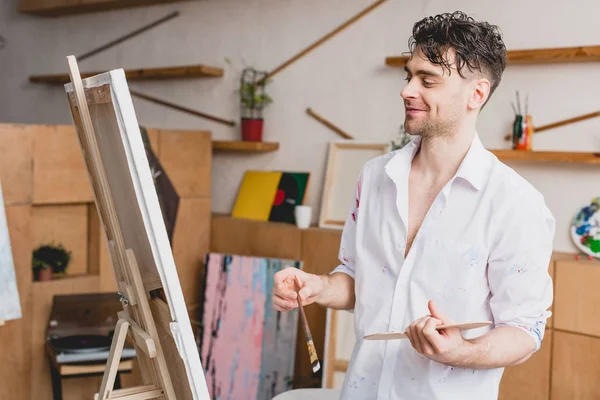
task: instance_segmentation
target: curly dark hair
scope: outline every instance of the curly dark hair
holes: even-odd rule
[[[486,22],[479,22],[459,11],[451,13],[445,13],[434,16],[426,17],[414,25],[412,35],[409,39],[409,47],[411,55],[418,46],[431,63],[444,66],[451,73],[450,66],[443,55],[452,47],[456,53],[456,68],[461,77],[465,78],[462,72],[465,64],[471,72],[478,71],[486,75],[490,81],[491,86],[490,91],[490,97],[499,84],[506,65],[506,48],[499,28]]]

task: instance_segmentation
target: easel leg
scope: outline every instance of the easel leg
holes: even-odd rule
[[[98,394],[98,400],[107,400],[109,397],[114,387],[115,379],[118,371],[118,367],[121,359],[122,352],[129,326],[129,322],[125,320],[119,319],[117,323],[108,359],[107,360],[106,368],[102,381],[100,390]]]

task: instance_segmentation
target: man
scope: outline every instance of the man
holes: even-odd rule
[[[362,169],[342,236],[339,266],[326,276],[311,275],[295,269],[286,269],[275,275],[274,306],[282,312],[298,306],[294,289],[294,274],[301,282],[300,296],[304,304],[316,303],[329,308],[353,310],[357,340],[342,389],[342,399],[389,399],[426,400],[441,399],[479,400],[496,399],[504,367],[522,363],[540,348],[553,295],[548,268],[552,250],[555,222],[540,193],[483,147],[475,130],[477,116],[499,84],[506,62],[506,50],[497,28],[458,12],[423,19],[415,25],[410,42],[411,57],[406,66],[408,83],[401,93],[405,107],[405,131],[417,137],[401,149],[369,161]],[[434,328],[440,324],[492,320],[491,326],[468,331]],[[364,335],[388,331],[407,331],[408,340],[364,341]]]

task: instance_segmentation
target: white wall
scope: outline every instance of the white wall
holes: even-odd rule
[[[153,82],[132,82],[131,87],[159,97],[229,119],[238,119],[238,104],[234,93],[243,63],[269,71],[371,3],[363,0],[208,0],[51,19],[16,14],[16,0],[0,0],[0,33],[7,41],[0,53],[0,121],[31,123],[71,123],[62,88],[29,84],[28,74],[67,72],[66,55],[80,54],[175,10],[182,11],[179,17],[136,38],[80,63],[81,70],[167,66],[203,63],[225,67],[225,77],[221,79]],[[399,93],[403,85],[404,72],[384,66],[384,57],[405,51],[413,23],[426,15],[459,9],[501,26],[508,49],[535,48],[600,44],[598,21],[600,3],[596,0],[574,0],[570,3],[544,0],[450,0],[426,1],[390,0],[346,30],[276,76],[268,91],[276,101],[266,112],[265,140],[281,142],[279,152],[260,155],[215,154],[212,187],[214,212],[231,212],[243,172],[248,169],[308,170],[313,173],[307,202],[315,208],[313,219],[317,219],[326,162],[327,142],[340,138],[305,114],[306,107],[311,107],[361,140],[390,140],[394,138],[403,119],[403,108]],[[509,66],[500,87],[482,114],[477,127],[484,143],[492,149],[506,146],[501,137],[510,130],[512,112],[510,104],[516,89],[529,93],[529,108],[536,126],[600,109],[600,63],[585,64]],[[514,167],[542,191],[558,222],[555,251],[575,251],[568,232],[570,220],[578,207],[600,194],[598,167],[560,164],[515,164]],[[177,112],[134,98],[137,115],[141,124],[155,127],[211,130],[216,139],[238,139],[240,130]],[[600,117],[536,135],[534,149],[578,150],[589,151],[600,150]],[[234,62],[237,71],[224,62],[226,56]]]

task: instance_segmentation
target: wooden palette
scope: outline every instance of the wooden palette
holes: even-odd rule
[[[435,328],[438,330],[454,328],[457,328],[461,330],[466,330],[475,329],[491,325],[493,323],[489,321],[484,321],[480,322],[474,322],[468,323],[454,324],[440,325]],[[366,340],[388,340],[403,339],[407,338],[406,332],[384,332],[382,333],[378,333],[367,335],[363,337]]]
[[[124,72],[121,68],[81,80],[77,65],[73,57],[68,57],[72,82],[65,85],[69,106],[93,189],[95,203],[102,225],[123,304],[123,312],[119,312],[119,322],[131,327],[144,386],[111,391],[114,374],[106,372],[97,398],[101,400],[117,398],[140,399],[159,397],[166,400],[206,400],[210,398],[186,306],[151,171]],[[114,340],[110,358],[117,344]]]

